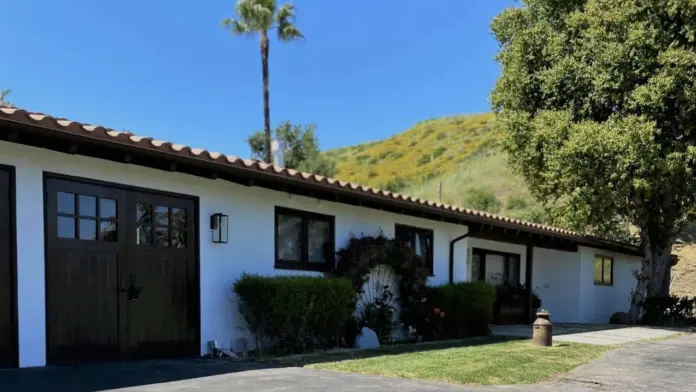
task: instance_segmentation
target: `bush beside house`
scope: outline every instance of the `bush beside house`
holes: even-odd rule
[[[256,340],[256,346],[260,351],[280,354],[301,353],[309,350],[351,346],[361,327],[368,327],[376,332],[381,343],[392,343],[396,330],[409,331],[408,338],[415,340],[432,340],[458,338],[488,334],[496,298],[496,289],[487,282],[467,282],[431,287],[426,286],[429,271],[412,249],[397,240],[388,238],[380,233],[375,236],[354,237],[338,252],[339,260],[334,271],[326,277],[316,276],[281,276],[267,277],[245,274],[235,282],[233,290],[239,300],[239,311]]]
[[[661,296],[647,297],[642,304],[643,312],[642,323],[649,325],[678,326],[689,326],[696,325],[696,297]]]
[[[496,296],[495,289],[491,284],[484,282],[462,282],[426,288],[426,296],[421,303],[420,315],[414,321],[416,333],[422,336],[426,340],[450,339],[486,335],[489,331],[488,325],[492,322],[493,314],[493,306]]]
[[[331,348],[352,343],[351,337],[345,334],[354,334],[355,327],[351,327],[355,310],[355,291],[348,279],[302,276],[283,276],[267,277],[245,274],[236,281],[233,289],[239,300],[239,310],[251,332],[255,335],[257,346],[260,350],[284,353],[298,353],[313,349]]]

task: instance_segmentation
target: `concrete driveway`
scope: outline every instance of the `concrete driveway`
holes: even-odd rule
[[[559,341],[590,344],[601,345],[616,345],[635,342],[645,340],[668,337],[677,335],[685,331],[684,329],[657,327],[629,326],[601,324],[559,324],[553,326],[553,337],[554,341]],[[500,336],[532,338],[532,326],[528,325],[499,325],[492,327],[492,334]]]
[[[439,383],[296,368],[259,368],[259,364],[197,359],[193,360],[152,361],[96,365],[80,367],[59,367],[4,371],[0,372],[0,392],[21,391],[41,392],[45,391],[60,392],[124,391],[133,392],[175,391],[180,392],[198,391],[215,392],[231,391],[240,392],[252,391],[256,392],[285,391],[291,392],[332,391],[391,391],[398,392],[433,391],[606,391],[663,391],[667,392],[696,391],[696,335],[690,334],[671,339],[635,344],[611,351],[603,357],[571,372],[552,382],[538,385],[498,387],[466,387]]]

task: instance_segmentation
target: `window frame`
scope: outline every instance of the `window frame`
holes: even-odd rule
[[[434,276],[434,230],[425,228],[408,225],[405,224],[395,223],[394,236],[398,241],[403,241],[399,235],[399,230],[407,230],[412,232],[430,236],[430,241],[431,245],[428,251],[427,258],[425,261],[425,265],[429,272],[429,276]]]
[[[330,271],[335,265],[335,255],[336,251],[335,244],[335,216],[276,206],[274,216],[274,269],[295,270],[325,272]],[[302,227],[300,238],[300,261],[288,260],[280,259],[278,249],[279,234],[278,215],[286,215],[300,218]],[[309,220],[323,221],[329,223],[330,251],[324,263],[309,263]]]
[[[614,282],[614,258],[615,257],[601,254],[595,254],[593,261],[593,282],[595,286],[606,286],[608,287],[613,286]],[[602,277],[600,281],[595,280],[595,262],[599,257],[602,261],[602,266],[601,275]],[[609,282],[605,282],[604,280],[605,264],[607,260],[610,261],[610,278]]]
[[[474,247],[472,250],[472,270],[473,268],[473,256],[475,255],[479,256],[480,263],[479,276],[473,276],[473,270],[472,272],[471,281],[486,281],[486,271],[487,255],[495,255],[503,257],[503,274],[502,278],[504,282],[520,285],[522,284],[522,253],[506,252],[487,249],[486,248]],[[516,259],[518,273],[515,279],[511,280],[510,275],[511,259]]]

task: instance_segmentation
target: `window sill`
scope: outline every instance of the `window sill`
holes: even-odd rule
[[[613,287],[613,283],[611,284],[607,284],[599,283],[596,282],[595,281],[594,286],[607,287]]]
[[[312,265],[304,265],[296,263],[288,262],[276,262],[274,265],[274,269],[279,270],[293,270],[297,271],[320,272],[329,272],[329,266],[324,264]]]

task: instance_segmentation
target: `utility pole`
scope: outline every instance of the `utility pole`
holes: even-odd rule
[[[439,198],[439,202],[442,203],[442,181],[439,181],[439,188],[438,192]]]

